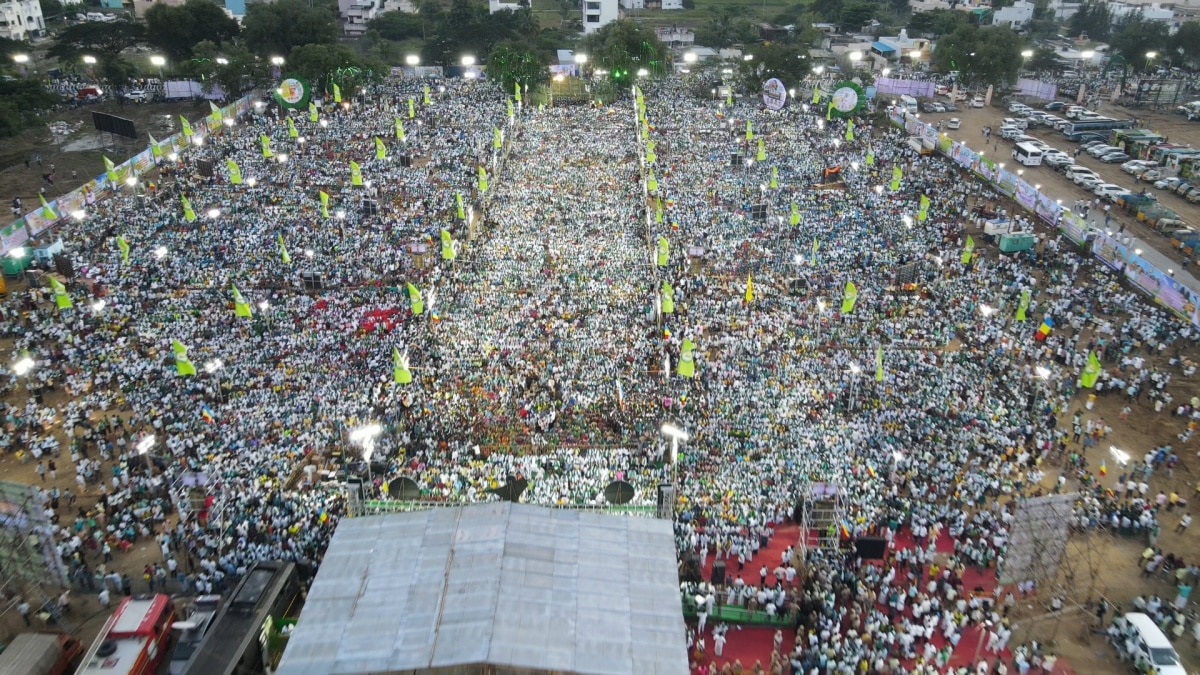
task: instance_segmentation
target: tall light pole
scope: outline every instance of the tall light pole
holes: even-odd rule
[[[151,63],[158,68],[159,74],[159,79],[162,80],[163,78],[163,68],[166,63],[166,58],[160,55],[154,55],[150,57]]]
[[[153,469],[153,461],[152,456],[146,457],[155,444],[156,438],[154,434],[149,434],[141,439],[136,445],[136,449],[139,455],[146,459],[145,460],[149,478],[153,479],[154,474]]]
[[[407,66],[414,67],[420,65],[420,57],[415,54],[410,54],[405,57],[405,62]]]
[[[375,439],[382,433],[382,428],[378,423],[373,423],[356,429],[350,433],[350,441],[361,444],[363,448],[363,458],[367,465],[368,473],[368,482],[373,488],[373,475],[371,467],[371,460],[375,447]]]
[[[671,452],[670,457],[672,486],[677,490],[678,462],[679,442],[689,440],[690,436],[686,431],[670,423],[664,423],[661,428],[661,433],[671,439]]]
[[[218,373],[223,368],[223,362],[219,359],[212,359],[214,360],[207,361],[204,366],[206,372],[215,377],[217,386],[222,400],[223,402],[225,399],[220,377]]]
[[[12,58],[18,66],[18,69],[22,77],[27,76],[27,64],[29,63],[30,59],[29,55],[23,53],[13,54]]]
[[[582,78],[584,75],[584,67],[588,60],[587,54],[577,53],[574,56],[574,60],[577,66],[577,75]]]

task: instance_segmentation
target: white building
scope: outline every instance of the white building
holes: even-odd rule
[[[584,33],[589,34],[618,19],[620,14],[618,0],[584,0],[583,17]]]
[[[638,10],[645,9],[645,0],[620,0],[619,3],[621,7],[627,10],[632,10],[636,9]]]
[[[660,41],[672,47],[689,47],[695,44],[695,36],[694,32],[683,28],[673,27],[655,27],[656,33]]]
[[[683,10],[683,0],[661,0],[661,10]]]
[[[45,29],[45,25],[40,5],[38,0],[10,0],[5,2],[0,2],[0,37],[16,40],[24,40],[31,37],[40,36]]]
[[[512,2],[502,2],[499,0],[489,0],[489,13],[493,14],[497,12],[506,10],[517,11],[521,9],[520,3],[514,1]]]
[[[993,25],[1009,27],[1015,30],[1021,28],[1031,20],[1034,9],[1034,3],[1023,0],[1017,0],[1013,5],[1001,8],[993,13]]]
[[[351,37],[360,37],[365,34],[369,22],[384,13],[391,11],[415,12],[415,8],[410,0],[339,0],[339,12],[342,19],[342,28],[345,35]]]

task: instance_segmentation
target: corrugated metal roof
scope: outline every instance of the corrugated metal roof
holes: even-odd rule
[[[281,675],[335,675],[430,672],[462,665],[489,664],[539,672],[606,674],[685,675],[688,671],[671,522],[505,503],[486,504],[344,520],[338,526],[278,670]]]

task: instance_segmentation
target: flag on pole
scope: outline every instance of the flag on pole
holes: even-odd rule
[[[657,192],[658,188],[658,183],[654,173],[653,169],[649,169],[647,175],[646,183],[647,185],[647,190],[650,192]]]
[[[291,116],[285,118],[288,129],[289,137],[293,138],[297,138],[299,135],[298,130],[295,125],[293,120]]]
[[[163,153],[160,145],[156,139],[152,136],[148,135],[153,157],[162,157]]]
[[[184,136],[190,139],[193,135],[193,130],[189,122],[186,118],[181,115],[180,117],[181,123],[182,132]]]
[[[671,284],[667,280],[663,280],[660,293],[661,303],[661,310],[663,314],[673,314],[675,309],[674,300],[674,290]]]
[[[501,130],[497,127],[493,127],[493,146],[496,150],[502,148],[503,138]]]
[[[208,405],[203,405],[200,414],[202,418],[206,423],[211,424],[215,424],[216,420],[214,413]]]
[[[776,166],[771,166],[771,172],[769,186],[770,188],[775,189],[779,187],[778,178],[778,170]]]
[[[441,255],[443,260],[448,261],[453,261],[456,257],[456,253],[454,249],[454,242],[448,230],[442,229],[440,234],[441,240]]]
[[[196,375],[196,371],[195,367],[188,358],[187,354],[188,348],[177,340],[172,340],[172,349],[174,354],[178,375],[183,376]]]
[[[270,158],[274,156],[273,152],[270,146],[270,138],[265,134],[260,134],[260,141],[262,156],[265,158]]]
[[[127,264],[128,262],[130,247],[127,241],[123,236],[118,236],[116,239],[117,245],[120,251],[122,263]]]
[[[414,99],[410,98],[408,100],[408,118],[411,119],[415,117],[415,103]]]
[[[279,249],[279,253],[282,261],[285,264],[291,264],[291,258],[286,248],[282,233],[276,236]]]
[[[393,348],[393,375],[394,383],[399,384],[410,384],[412,381],[412,375],[406,359],[401,354],[397,346]]]
[[[521,86],[519,82],[514,82],[515,98],[516,102],[522,102],[522,90]]]
[[[251,317],[252,313],[251,307],[239,290],[235,285],[231,285],[233,299],[235,304],[235,315],[241,317]]]
[[[832,98],[827,105],[826,120],[831,122],[832,118],[832,113],[834,109],[834,103]]]
[[[480,165],[477,170],[478,176],[477,186],[480,193],[486,193],[489,187],[488,176],[487,172],[484,166]]]
[[[1025,288],[1022,292],[1021,298],[1016,311],[1015,319],[1018,321],[1025,321],[1027,318],[1026,313],[1030,304],[1031,296],[1031,291]]]
[[[889,188],[893,191],[899,191],[903,176],[903,172],[899,165],[893,166],[892,179]]]
[[[726,105],[733,105],[732,87],[727,88],[727,92]]]
[[[456,192],[455,198],[456,210],[457,217],[464,220],[466,219],[466,215],[462,196],[461,192]]]
[[[679,362],[677,368],[677,374],[682,377],[693,378],[695,374],[695,366],[694,355],[695,345],[693,341],[685,337],[681,345]]]
[[[410,304],[410,308],[414,316],[420,316],[424,311],[424,306],[421,293],[415,285],[410,282],[406,284],[406,289],[408,293]]]
[[[765,148],[765,144],[764,140],[760,137],[757,141],[757,147],[756,160],[760,162],[765,161],[767,157]]]
[[[664,211],[662,207],[661,199],[656,199],[655,212],[655,221],[660,224],[664,222]]]
[[[210,118],[214,123],[218,124],[222,123],[223,118],[223,114],[220,108],[217,107],[213,101],[209,101],[210,109]]]
[[[667,239],[664,235],[660,235],[658,239],[658,243],[656,261],[657,266],[664,267],[668,264],[669,256],[669,243]]]
[[[847,121],[847,126],[845,134],[845,140],[849,141],[853,141],[855,137],[854,134],[854,122],[852,118]]]
[[[1094,387],[1102,372],[1102,364],[1094,351],[1089,351],[1088,359],[1080,378],[1080,382],[1083,387],[1094,388]]]
[[[961,257],[961,262],[964,266],[970,263],[975,249],[975,243],[972,236],[968,235]]]
[[[361,169],[360,165],[352,159],[349,163],[351,184],[354,186],[362,186],[363,184]]]
[[[817,261],[817,254],[820,247],[820,243],[818,239],[814,236],[812,246],[812,264],[815,265]]]
[[[799,210],[797,204],[793,201],[790,206],[790,210],[789,223],[793,226],[797,226],[800,222],[801,218]]]
[[[243,181],[239,165],[232,158],[227,161],[227,168],[230,182],[235,185],[240,185]]]
[[[876,367],[875,378],[877,382],[882,382],[884,379],[883,354],[882,347],[877,347],[875,358],[875,363]]]
[[[194,222],[197,218],[196,214],[192,207],[190,201],[186,196],[181,194],[180,197],[185,219],[189,222]]]
[[[928,216],[928,210],[931,203],[929,198],[925,195],[920,195],[919,208],[917,215],[917,221],[923,222],[927,220]]]
[[[310,122],[317,123],[319,119],[319,111],[317,106],[315,103],[310,101],[308,108]]]
[[[340,87],[336,83],[332,83],[333,97],[335,103],[341,103],[342,99]]]
[[[858,293],[856,286],[852,281],[848,281],[844,288],[844,295],[841,310],[841,314],[848,314],[852,312],[857,301]]]
[[[431,105],[430,87],[427,85],[423,85],[423,103],[426,105]]]
[[[752,275],[748,274],[747,280],[744,293],[744,302],[749,303],[754,300],[754,290],[753,286]]]
[[[324,191],[319,191],[320,211],[323,218],[329,218],[329,213],[328,208],[330,199],[329,194]]]
[[[754,138],[752,121],[748,119],[746,121],[745,133],[745,137],[747,141],[753,140]]]
[[[119,181],[119,177],[115,169],[115,166],[113,162],[105,156],[102,156],[106,169],[106,176],[109,182],[115,186]]]
[[[816,85],[813,86],[811,104],[815,105],[819,103],[821,95],[819,87]]]
[[[66,288],[57,278],[52,275],[47,275],[46,277],[54,293],[57,307],[61,310],[73,307],[73,305]]]
[[[58,216],[54,210],[50,206],[45,199],[44,195],[40,193],[38,195],[41,206],[41,214],[43,218],[50,220],[57,220]]]
[[[402,141],[406,140],[403,124],[400,118],[396,117],[394,120],[394,133],[396,138]]]
[[[381,160],[385,159],[387,156],[387,148],[384,142],[379,137],[375,137],[375,151],[376,159]]]
[[[1040,341],[1045,339],[1049,335],[1053,328],[1054,324],[1053,318],[1047,315],[1039,326],[1035,334],[1034,339]]]

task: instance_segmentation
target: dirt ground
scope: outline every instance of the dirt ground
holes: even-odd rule
[[[22,198],[24,213],[36,209],[38,190],[44,186],[47,200],[70,191],[104,172],[103,154],[117,164],[148,147],[150,134],[160,141],[180,130],[179,114],[192,120],[209,113],[208,103],[127,103],[123,105],[113,102],[84,106],[58,114],[47,120],[48,128],[27,131],[17,137],[0,143],[0,183],[8,220],[0,217],[0,222],[7,224],[12,218],[8,208],[15,197]],[[133,120],[139,138],[135,141],[95,131],[91,112],[102,112]],[[53,185],[46,181],[44,175],[53,172],[55,179]],[[70,130],[65,134],[54,133],[56,130]]]

